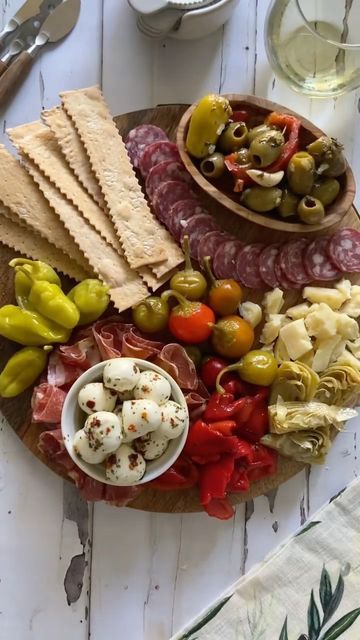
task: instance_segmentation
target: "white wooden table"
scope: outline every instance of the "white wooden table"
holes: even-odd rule
[[[80,501],[74,488],[53,474],[31,455],[3,421],[0,428],[0,640],[88,640],[103,640],[114,637],[129,640],[166,640],[188,620],[294,530],[359,472],[356,428],[360,423],[354,420],[348,430],[338,437],[325,466],[298,475],[273,494],[239,507],[233,521],[220,522],[201,514],[178,515],[152,514],[98,504],[94,507]],[[360,93],[353,93],[337,100],[313,101],[297,95],[275,80],[266,59],[263,41],[263,24],[269,0],[241,0],[232,22],[215,34],[199,41],[181,42],[170,40],[159,42],[148,41],[136,31],[133,16],[125,0],[83,0],[78,26],[65,41],[43,54],[7,110],[1,114],[1,130],[38,118],[40,110],[58,104],[58,91],[100,83],[114,115],[162,103],[191,102],[209,92],[255,94],[276,100],[300,112],[343,142],[356,175],[360,180],[360,157],[358,150],[360,139]],[[1,0],[1,22],[9,18],[23,0]]]

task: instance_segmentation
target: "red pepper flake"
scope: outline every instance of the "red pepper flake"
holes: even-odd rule
[[[116,464],[116,456],[114,453],[107,458],[107,461],[106,466],[108,467],[112,466]]]
[[[129,466],[130,470],[131,470],[135,469],[138,465],[138,459],[139,457],[137,453],[132,453],[128,455],[129,462]]]
[[[145,422],[149,422],[148,414],[147,411],[143,411],[141,414],[142,421],[143,419]]]
[[[90,409],[93,409],[95,406],[95,402],[93,400],[89,400],[86,402],[86,406]]]
[[[106,435],[110,435],[108,434],[111,433],[111,429],[112,428],[108,427],[106,429]]]
[[[135,432],[137,432],[137,428],[136,425],[132,424],[128,426],[128,431]]]

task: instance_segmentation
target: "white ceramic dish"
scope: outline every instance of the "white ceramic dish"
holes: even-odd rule
[[[182,19],[180,27],[177,31],[169,34],[169,37],[181,40],[199,39],[208,35],[216,31],[221,27],[229,20],[239,1],[240,0],[218,0],[220,1],[212,5],[195,10],[187,12]]]
[[[78,395],[81,388],[86,384],[93,382],[102,381],[103,370],[107,360],[92,367],[81,375],[72,386],[66,397],[62,412],[61,427],[65,446],[74,463],[87,475],[103,483],[113,485],[120,486],[106,478],[104,467],[100,464],[95,465],[87,463],[76,455],[72,445],[75,433],[83,426],[86,416],[79,406],[78,401]],[[168,447],[160,458],[147,462],[146,471],[143,477],[137,484],[143,484],[155,479],[167,470],[179,456],[185,444],[189,427],[189,418],[182,434],[177,438],[169,441]],[[188,417],[188,410],[184,396],[180,388],[171,376],[162,369],[154,364],[142,359],[130,358],[142,371],[149,370],[157,372],[167,379],[171,386],[172,393],[171,398],[185,409]]]

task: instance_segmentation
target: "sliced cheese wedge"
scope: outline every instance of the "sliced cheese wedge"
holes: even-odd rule
[[[304,319],[298,319],[287,324],[280,329],[279,335],[282,340],[291,359],[296,360],[312,349],[312,343],[305,326]]]
[[[282,290],[276,287],[275,289],[265,294],[262,303],[262,305],[265,315],[275,314],[279,313],[284,303],[284,294]]]

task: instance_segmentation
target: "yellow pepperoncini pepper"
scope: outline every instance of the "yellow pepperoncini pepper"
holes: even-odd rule
[[[25,347],[14,354],[8,361],[0,375],[0,396],[6,398],[17,396],[34,383],[45,368],[47,363],[48,353],[53,348],[50,346],[44,346],[42,349],[37,347]]]
[[[73,287],[67,294],[68,298],[75,304],[80,314],[79,325],[83,325],[91,323],[95,321],[104,313],[108,306],[111,298],[108,296],[109,287],[97,279],[86,279]]]
[[[68,341],[70,336],[71,331],[44,317],[35,311],[21,309],[14,305],[6,305],[0,308],[0,335],[10,340],[26,346],[41,346],[53,343],[64,343]]]
[[[186,147],[190,155],[200,159],[205,157],[215,150],[215,146],[219,137],[232,114],[232,110],[228,99],[219,95],[213,94],[209,94],[201,99],[195,108],[191,116],[186,141]]]
[[[9,266],[15,268],[15,295],[17,303],[21,308],[29,308],[29,303],[28,299],[33,282],[38,280],[50,282],[59,286],[61,286],[61,282],[59,277],[53,268],[49,265],[41,261],[36,261],[23,258],[15,258],[9,262]]]

